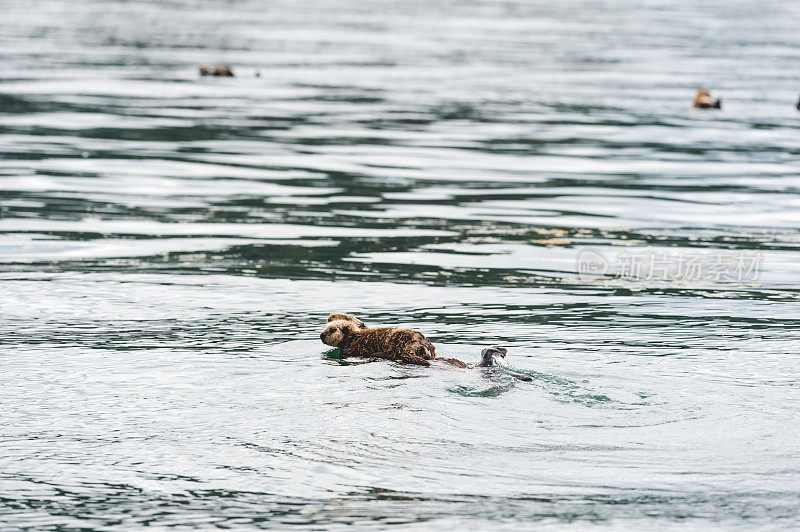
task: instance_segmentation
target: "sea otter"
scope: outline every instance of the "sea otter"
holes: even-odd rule
[[[324,344],[339,348],[341,358],[352,356],[367,358],[377,358],[430,367],[430,360],[442,361],[460,368],[469,368],[471,367],[458,359],[437,357],[432,343],[419,331],[389,327],[368,328],[361,320],[347,314],[336,313],[329,316],[327,326],[319,336]],[[508,370],[494,361],[496,356],[505,357],[508,351],[504,348],[495,346],[481,350],[482,359],[472,368],[480,368],[489,373],[507,374],[523,381],[532,381],[530,376]]]
[[[327,325],[320,335],[321,341],[325,344],[339,349],[341,359],[352,356],[367,358],[379,358],[423,366],[430,366],[430,360],[439,360],[465,369],[469,366],[458,359],[437,357],[432,343],[420,331],[390,327],[368,328],[363,322],[349,315],[332,314]]]
[[[420,365],[430,366],[429,360],[436,360],[446,362],[460,368],[470,368],[467,364],[457,359],[436,357],[434,345],[421,333],[413,330],[387,327],[370,328],[361,320],[351,315],[342,313],[335,313],[328,316],[328,324],[320,336],[323,343],[339,348],[341,357],[355,356],[369,358],[379,358]],[[505,348],[494,346],[482,350],[481,361],[472,368],[483,368],[492,373],[505,373],[525,382],[533,379],[529,376],[508,370],[495,362],[495,356],[505,357],[508,352]]]
[[[209,76],[207,75],[222,77],[234,77],[232,70],[229,65],[218,65],[212,70],[206,65],[204,64],[199,66],[199,72],[201,76]]]
[[[714,100],[707,89],[702,88],[698,90],[697,94],[694,99],[693,104],[695,108],[709,109],[713,108],[717,109],[721,109],[721,99]]]

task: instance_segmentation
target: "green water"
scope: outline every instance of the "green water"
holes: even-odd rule
[[[0,27],[0,439],[0,529],[46,530],[171,528],[442,529],[790,529],[800,525],[800,290],[800,160],[797,59],[800,13],[794,2],[585,1],[289,2],[112,1],[52,2],[5,2]],[[369,324],[413,326],[433,340],[439,354],[475,363],[487,345],[506,346],[508,368],[534,377],[531,382],[469,370],[340,359],[318,340],[329,312],[353,312]],[[722,111],[693,111],[689,103],[700,85],[724,99]],[[198,78],[198,64],[231,63],[235,78]]]

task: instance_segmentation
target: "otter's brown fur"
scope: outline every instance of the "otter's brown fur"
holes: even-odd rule
[[[706,89],[699,89],[693,101],[693,106],[696,108],[709,109],[714,108],[721,109],[721,100],[719,99],[715,100],[711,97],[710,92]]]
[[[329,322],[339,320],[345,320],[350,321],[357,325],[358,329],[364,329],[368,328],[364,322],[357,318],[351,315],[343,313],[333,313],[328,316],[327,321]]]
[[[205,76],[212,75],[210,76],[225,77],[234,77],[233,71],[230,66],[226,65],[218,65],[212,70],[206,65],[199,65],[199,71],[200,75]]]
[[[464,368],[469,367],[459,360],[448,358],[437,358],[433,344],[419,331],[391,327],[361,328],[357,322],[364,323],[354,319],[334,319],[328,322],[320,337],[324,344],[339,348],[341,357],[345,358],[351,356],[367,358],[380,358],[400,362],[425,366],[430,366],[430,360],[439,360]]]

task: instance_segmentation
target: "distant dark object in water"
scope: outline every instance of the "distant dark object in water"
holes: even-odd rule
[[[226,65],[218,65],[212,70],[206,65],[204,64],[199,66],[199,72],[201,76],[208,76],[208,75],[220,77],[233,77],[234,75],[230,66]]]
[[[327,325],[320,335],[321,341],[327,345],[339,348],[340,358],[354,356],[364,358],[377,358],[430,367],[430,359],[445,362],[461,368],[470,368],[467,364],[457,359],[437,357],[432,343],[420,331],[390,327],[369,328],[363,321],[351,315],[343,313],[333,313],[328,316]],[[505,369],[494,360],[495,355],[505,358],[508,351],[504,348],[495,346],[482,350],[482,360],[473,368],[486,368],[492,372],[504,373],[525,381],[531,381],[531,377]]]
[[[721,109],[721,99],[716,99],[716,100],[712,98],[708,89],[702,88],[698,90],[697,94],[694,99],[693,104],[694,108],[705,109]]]
[[[799,99],[796,105],[796,107],[799,111],[800,109],[800,99]]]

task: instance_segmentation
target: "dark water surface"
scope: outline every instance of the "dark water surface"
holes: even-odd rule
[[[800,525],[800,115],[794,107],[800,87],[800,3],[782,1],[415,1],[225,2],[177,1],[2,2],[0,77],[0,527],[45,529],[171,527],[306,528],[501,528],[790,528]],[[533,376],[529,383],[467,371],[339,360],[319,342],[319,331],[331,311],[355,312],[370,324],[404,324],[424,331],[445,354],[474,362],[487,344],[508,346],[507,366]],[[702,84],[723,98],[723,111],[694,111],[688,103]],[[228,79],[198,78],[199,63],[230,63],[238,76]]]

